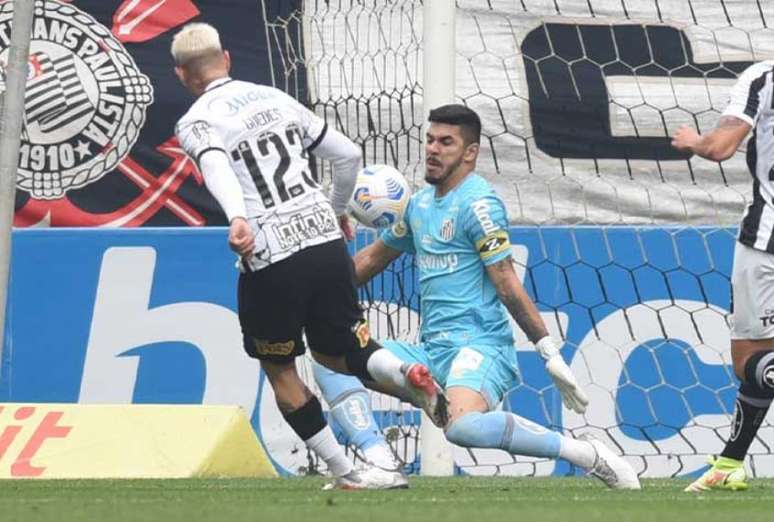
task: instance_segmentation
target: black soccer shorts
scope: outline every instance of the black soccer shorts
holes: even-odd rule
[[[370,337],[357,294],[354,265],[343,239],[339,239],[305,249],[283,260],[255,272],[241,273],[238,285],[238,309],[245,350],[250,357],[273,362],[285,363],[304,353],[305,349],[302,333],[306,333],[307,342],[313,351],[328,355],[340,355],[366,346]]]

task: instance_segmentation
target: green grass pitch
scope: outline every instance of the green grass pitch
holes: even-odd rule
[[[437,478],[411,477],[409,490],[321,492],[322,478],[304,478],[265,480],[114,480],[0,481],[0,518],[3,522],[90,521],[107,522],[137,520],[159,522],[192,521],[311,522],[431,522],[519,522],[640,521],[677,522],[723,520],[770,521],[774,504],[774,480],[754,480],[749,491],[737,493],[725,492],[699,495],[684,493],[685,480],[645,480],[640,492],[609,491],[595,480],[580,478],[489,478],[473,477]]]

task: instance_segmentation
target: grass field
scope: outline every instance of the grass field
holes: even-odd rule
[[[394,491],[322,492],[323,478],[307,478],[264,480],[232,480],[0,481],[0,519],[4,522],[67,521],[107,521],[144,520],[156,522],[215,520],[221,521],[388,522],[428,521],[509,522],[643,521],[678,522],[718,520],[770,521],[774,504],[774,481],[756,480],[748,492],[693,495],[680,491],[688,482],[677,480],[644,480],[644,489],[639,492],[609,491],[592,479],[572,478],[411,478],[411,489]]]

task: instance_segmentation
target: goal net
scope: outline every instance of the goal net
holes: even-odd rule
[[[552,334],[563,342],[563,354],[591,398],[590,410],[582,416],[566,410],[527,340],[516,330],[522,380],[501,405],[544,425],[576,434],[590,432],[618,448],[644,476],[677,476],[702,470],[707,455],[719,453],[729,433],[737,384],[730,363],[728,319],[732,254],[737,224],[751,191],[743,150],[722,164],[682,157],[671,149],[669,136],[683,123],[707,132],[716,123],[736,76],[753,61],[774,57],[774,5],[740,0],[458,0],[456,12],[456,100],[476,110],[483,119],[483,140],[478,169],[507,203],[515,258],[527,290],[535,300]],[[273,18],[267,8],[267,32],[275,47],[277,85],[309,101],[310,107],[362,145],[366,163],[388,163],[401,169],[417,188],[422,186],[423,88],[422,84],[423,4],[417,0],[306,0],[291,18]],[[417,335],[419,302],[413,260],[406,256],[362,290],[376,337],[412,338]],[[454,449],[454,461],[462,472],[472,474],[576,474],[568,463],[516,457],[501,451]],[[419,449],[416,411],[392,399],[373,394],[373,407],[399,457],[415,471]],[[767,444],[774,434],[774,419],[768,417],[751,449],[749,464],[754,475],[774,475],[774,459]],[[373,238],[362,234],[361,245]]]

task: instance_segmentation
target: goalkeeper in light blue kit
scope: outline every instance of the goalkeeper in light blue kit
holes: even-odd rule
[[[383,341],[384,346],[406,362],[420,362],[428,366],[445,391],[449,402],[449,421],[445,429],[447,439],[462,447],[495,448],[530,457],[563,458],[595,475],[611,488],[640,489],[637,474],[629,464],[597,439],[578,440],[549,430],[513,413],[494,410],[508,391],[517,385],[518,362],[508,312],[537,348],[566,405],[579,413],[584,412],[588,401],[548,332],[536,307],[525,291],[514,270],[507,228],[508,222],[504,206],[487,182],[474,171],[479,150],[481,124],[477,113],[462,105],[445,105],[430,112],[430,126],[426,134],[426,181],[430,185],[412,196],[403,220],[384,232],[379,239],[355,255],[356,275],[359,285],[367,282],[404,252],[415,254],[419,272],[422,326],[419,346],[397,341]],[[398,395],[398,390],[382,390]]]

